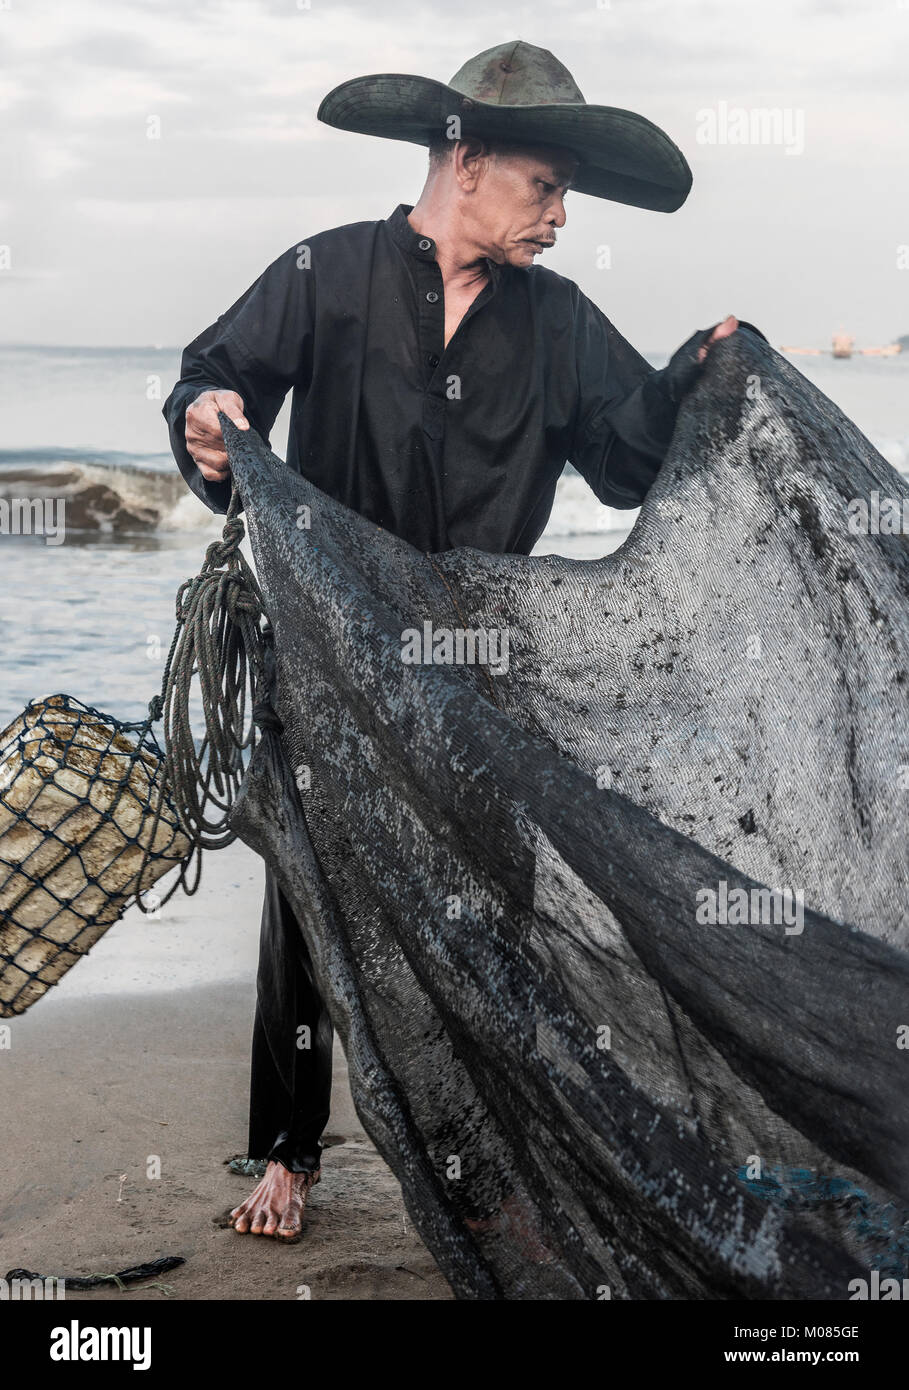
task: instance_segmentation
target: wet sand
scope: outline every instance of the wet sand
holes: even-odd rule
[[[150,1284],[67,1293],[68,1300],[189,1299],[450,1299],[452,1292],[406,1216],[398,1184],[367,1138],[352,1106],[343,1053],[336,1041],[333,1099],[322,1180],[312,1193],[302,1241],[286,1246],[262,1237],[239,1236],[224,1225],[224,1216],[256,1183],[229,1171],[224,1160],[245,1151],[249,1059],[262,865],[241,844],[208,856],[201,889],[193,899],[178,894],[153,923],[135,911],[113,927],[92,953],[26,1015],[10,1022],[10,1049],[0,1049],[0,1104],[4,1120],[0,1182],[0,1274],[22,1267],[45,1276],[107,1274],[166,1255],[182,1255],[187,1263]]]

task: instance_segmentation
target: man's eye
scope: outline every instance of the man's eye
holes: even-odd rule
[[[545,193],[549,194],[555,191],[555,185],[541,180],[539,180],[540,185]]]

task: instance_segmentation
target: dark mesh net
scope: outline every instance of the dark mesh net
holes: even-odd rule
[[[55,695],[31,704],[0,736],[0,1017],[22,1013],[88,951],[137,895],[147,890],[192,849],[162,787],[163,765],[161,751],[147,724],[123,723],[66,695]]]
[[[414,1222],[459,1296],[479,1298],[849,1298],[848,1282],[887,1261],[906,1273],[904,1207],[909,1191],[906,792],[909,557],[903,535],[854,534],[846,520],[851,499],[904,495],[904,482],[828,400],[763,343],[741,332],[712,352],[701,383],[682,408],[671,451],[626,543],[598,562],[452,551],[427,557],[315,490],[249,434],[224,426],[276,642],[278,733],[268,732],[255,754],[232,823],[271,863],[306,932],[320,983],[347,1051],[353,1095],[363,1123],[398,1177]],[[487,633],[486,666],[458,659],[457,629]],[[818,1200],[781,1200],[815,1183]]]

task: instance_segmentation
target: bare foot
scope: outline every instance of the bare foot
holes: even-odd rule
[[[276,1160],[268,1163],[265,1175],[247,1199],[230,1212],[230,1225],[239,1233],[262,1234],[289,1241],[299,1239],[304,1212],[310,1189],[320,1180],[321,1169],[311,1173],[292,1173]]]

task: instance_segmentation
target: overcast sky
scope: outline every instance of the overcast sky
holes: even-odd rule
[[[369,72],[413,72],[447,81],[468,56],[516,36],[552,50],[569,67],[588,101],[636,109],[662,126],[684,150],[695,176],[685,208],[666,216],[569,193],[567,228],[547,264],[578,282],[641,350],[667,349],[729,311],[756,322],[775,343],[823,343],[843,324],[865,344],[909,332],[909,268],[898,269],[899,248],[909,244],[909,0],[555,0],[526,4],[480,0],[308,0],[179,0],[0,0],[0,247],[9,246],[9,265],[0,271],[0,342],[183,345],[222,311],[288,246],[329,226],[382,216],[418,196],[427,157],[421,148],[334,131],[315,120],[320,97],[340,81]],[[700,143],[705,110],[718,111],[779,106],[804,123],[804,147]],[[601,246],[610,247],[611,269],[596,267]],[[147,138],[150,116],[160,120],[161,139]]]

